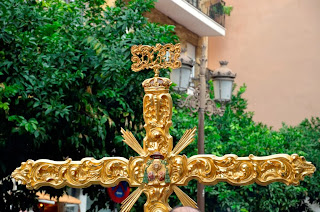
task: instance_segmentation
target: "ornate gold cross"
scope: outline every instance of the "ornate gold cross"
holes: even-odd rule
[[[133,65],[131,70],[138,71],[147,68],[155,69],[155,77],[145,80],[142,84],[146,93],[143,100],[143,111],[145,123],[146,136],[143,141],[142,148],[131,132],[121,129],[123,141],[140,155],[129,159],[118,157],[106,157],[99,160],[92,158],[85,158],[80,161],[73,161],[69,159],[59,162],[44,159],[35,161],[31,160],[24,162],[12,174],[13,178],[26,185],[28,189],[37,189],[43,186],[51,186],[55,188],[66,186],[77,188],[87,187],[93,184],[99,184],[105,187],[115,186],[121,181],[127,181],[131,187],[138,187],[122,202],[121,211],[129,212],[143,191],[147,195],[147,201],[144,206],[144,211],[151,212],[167,212],[171,209],[168,203],[169,197],[174,191],[184,206],[197,207],[195,202],[177,186],[186,186],[191,179],[195,179],[206,185],[214,185],[219,182],[227,182],[233,185],[246,185],[254,183],[265,185],[275,182],[282,182],[288,185],[298,185],[300,180],[303,180],[305,176],[314,174],[315,168],[312,164],[296,154],[290,155],[280,154],[262,157],[251,156],[247,157],[241,157],[231,154],[220,157],[213,155],[198,155],[188,158],[184,155],[178,154],[194,140],[196,129],[188,129],[173,149],[173,138],[168,131],[172,123],[172,100],[168,90],[171,84],[170,79],[159,77],[159,68],[178,68],[182,64],[179,60],[180,50],[180,44],[174,45],[170,44],[162,45],[158,44],[154,47],[141,45],[131,47]]]

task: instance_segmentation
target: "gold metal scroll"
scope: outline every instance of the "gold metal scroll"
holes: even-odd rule
[[[170,44],[160,45],[162,44],[156,44],[156,46],[140,45],[136,45],[131,47],[132,58],[131,59],[133,63],[131,69],[136,72],[145,69],[153,69],[155,72],[155,77],[159,77],[159,69],[171,68],[174,69],[181,67],[181,62],[179,59],[181,51],[181,47],[180,43],[174,45]]]
[[[188,158],[184,155],[178,154],[195,139],[195,128],[186,131],[174,148],[172,137],[168,131],[172,123],[172,100],[168,90],[171,84],[170,79],[159,77],[159,69],[168,67],[177,68],[182,64],[178,60],[180,49],[180,45],[167,44],[163,46],[159,44],[155,47],[141,45],[132,47],[133,61],[132,70],[137,71],[150,67],[156,71],[155,77],[145,80],[142,84],[146,93],[143,100],[143,111],[145,123],[146,136],[143,141],[143,148],[131,133],[122,129],[123,141],[140,155],[127,159],[119,157],[109,157],[98,160],[91,158],[85,158],[80,161],[74,161],[70,159],[61,162],[45,160],[23,162],[12,174],[15,179],[25,185],[30,189],[36,189],[42,186],[51,186],[55,188],[66,186],[81,188],[95,184],[99,184],[105,187],[111,187],[122,181],[127,181],[131,187],[138,187],[122,202],[121,211],[125,212],[130,211],[141,194],[146,193],[147,201],[144,206],[144,212],[167,212],[171,209],[168,203],[169,197],[174,191],[184,206],[196,207],[196,203],[177,186],[185,186],[192,179],[196,179],[207,185],[213,185],[222,181],[235,185],[246,185],[254,183],[265,185],[274,182],[282,182],[288,185],[298,185],[300,180],[303,180],[305,176],[310,175],[315,172],[315,167],[309,162],[295,154],[291,155],[281,154],[262,157],[251,156],[247,157],[240,157],[231,154],[220,157],[213,155],[198,155]],[[169,59],[164,58],[169,50]]]
[[[287,185],[298,185],[300,180],[303,180],[305,176],[310,175],[315,171],[315,167],[309,162],[307,162],[303,156],[300,157],[296,154],[291,155],[283,154],[278,154],[269,156],[259,157],[251,155],[248,157],[239,157],[233,154],[229,154],[222,157],[218,157],[214,155],[195,155],[188,159],[184,157],[176,158],[173,164],[178,167],[180,163],[180,169],[183,170],[183,175],[174,174],[179,177],[174,179],[175,184],[181,186],[186,185],[192,179],[196,179],[200,182],[206,185],[214,185],[219,182],[227,182],[233,185],[248,185],[254,183],[265,186],[273,182],[281,182]]]
[[[104,158],[100,160],[96,160],[93,158],[85,158],[80,161],[73,161],[70,159],[60,162],[43,159],[35,161],[31,160],[22,163],[20,167],[15,170],[12,175],[16,180],[26,185],[28,189],[37,189],[43,186],[51,186],[55,188],[59,188],[67,186],[78,188],[88,187],[92,184],[100,184],[103,186],[115,186],[121,181],[128,180],[129,173],[127,168],[128,166],[128,160],[120,157],[115,157],[113,158]]]

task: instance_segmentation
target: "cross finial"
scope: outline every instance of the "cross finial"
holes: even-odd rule
[[[181,51],[181,47],[180,44],[168,44],[162,45],[157,43],[156,46],[140,45],[135,45],[131,47],[132,58],[131,59],[133,63],[131,67],[133,71],[137,72],[146,69],[153,69],[155,73],[155,77],[159,77],[159,70],[161,69],[170,68],[175,69],[181,67],[181,62],[179,59]]]

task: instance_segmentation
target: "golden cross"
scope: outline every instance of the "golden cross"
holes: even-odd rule
[[[206,185],[214,185],[219,182],[227,182],[233,185],[246,185],[254,183],[265,185],[275,182],[282,182],[288,185],[298,185],[300,180],[303,180],[306,175],[312,175],[316,168],[303,157],[300,157],[296,154],[290,155],[282,154],[260,157],[253,156],[241,157],[231,154],[220,157],[213,155],[196,155],[189,158],[178,154],[194,140],[195,128],[186,131],[173,149],[173,138],[168,131],[172,123],[172,100],[168,90],[171,84],[170,79],[159,77],[159,68],[178,68],[182,64],[178,60],[180,52],[180,44],[167,44],[163,46],[159,44],[155,47],[145,46],[133,46],[131,50],[133,55],[132,59],[133,63],[132,68],[135,72],[145,68],[151,68],[155,70],[155,77],[145,80],[142,84],[146,93],[143,100],[143,111],[145,123],[146,136],[143,141],[143,149],[131,132],[121,129],[123,141],[140,155],[129,159],[118,157],[106,157],[99,160],[92,158],[85,158],[80,161],[73,161],[69,159],[59,162],[48,160],[29,160],[23,163],[12,174],[13,178],[26,185],[28,189],[37,189],[43,186],[51,186],[55,188],[66,186],[77,188],[87,187],[93,184],[99,184],[105,187],[115,186],[121,181],[127,181],[131,187],[138,187],[122,202],[121,211],[126,212],[130,210],[143,191],[147,195],[147,201],[144,206],[144,211],[151,212],[167,212],[171,209],[168,203],[169,197],[174,191],[184,206],[197,207],[195,202],[177,186],[186,186],[191,179],[195,179]],[[169,60],[165,60],[164,56],[169,49]],[[151,55],[157,52],[157,58]]]

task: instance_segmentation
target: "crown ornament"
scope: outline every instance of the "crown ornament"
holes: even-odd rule
[[[164,90],[168,90],[172,83],[170,79],[161,77],[152,77],[154,78],[146,79],[142,84],[143,88],[144,86],[145,91]]]

